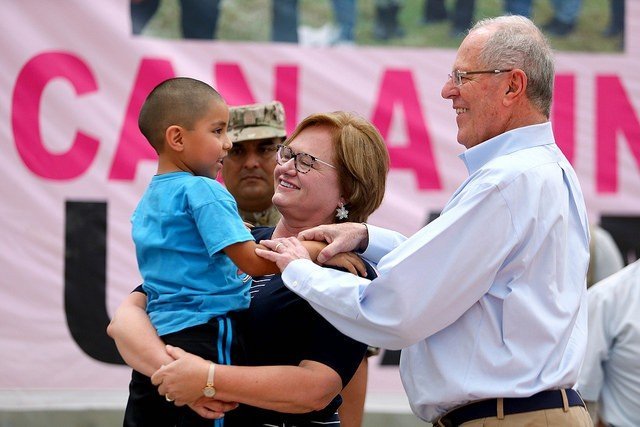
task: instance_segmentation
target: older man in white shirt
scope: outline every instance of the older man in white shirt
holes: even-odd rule
[[[553,79],[553,57],[547,41],[531,21],[524,17],[510,16],[480,21],[462,42],[451,73],[441,92],[443,97],[451,100],[457,115],[458,141],[468,149],[461,157],[470,175],[454,194],[438,218],[408,239],[387,230],[360,224],[324,226],[301,233],[300,238],[331,241],[320,256],[321,260],[343,250],[365,249],[364,256],[378,262],[379,277],[371,281],[322,268],[312,263],[296,239],[264,242],[279,253],[259,252],[279,264],[288,287],[309,301],[313,307],[345,334],[384,348],[402,348],[400,372],[414,414],[439,426],[521,425],[582,426],[592,425],[580,396],[573,389],[585,353],[587,314],[585,282],[589,248],[588,222],[583,197],[574,170],[555,143],[549,118]]]

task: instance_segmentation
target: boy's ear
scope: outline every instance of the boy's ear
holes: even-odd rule
[[[184,149],[183,134],[183,129],[179,126],[175,125],[171,125],[166,129],[165,134],[165,141],[168,148],[174,151],[181,151]]]

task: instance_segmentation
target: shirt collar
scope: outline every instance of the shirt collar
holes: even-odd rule
[[[500,156],[509,154],[524,149],[544,145],[555,144],[551,123],[546,122],[541,124],[532,125],[514,129],[499,135],[481,143],[465,151],[458,156],[465,164],[470,175],[475,172],[491,160]]]

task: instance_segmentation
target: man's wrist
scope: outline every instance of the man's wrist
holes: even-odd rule
[[[365,252],[368,246],[369,240],[369,235],[367,223],[363,222],[360,224],[364,226],[363,236],[360,240],[359,246],[356,249],[357,252],[361,253]]]

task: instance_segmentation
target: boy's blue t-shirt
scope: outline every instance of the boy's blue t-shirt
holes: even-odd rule
[[[234,197],[218,181],[184,172],[173,172],[154,176],[132,216],[132,234],[135,245],[139,268],[144,282],[143,286],[148,296],[147,312],[159,335],[163,335],[208,322],[212,318],[229,312],[248,308],[250,300],[249,293],[251,278],[246,274],[238,272],[238,268],[224,252],[223,248],[235,243],[254,240],[239,215]]]

